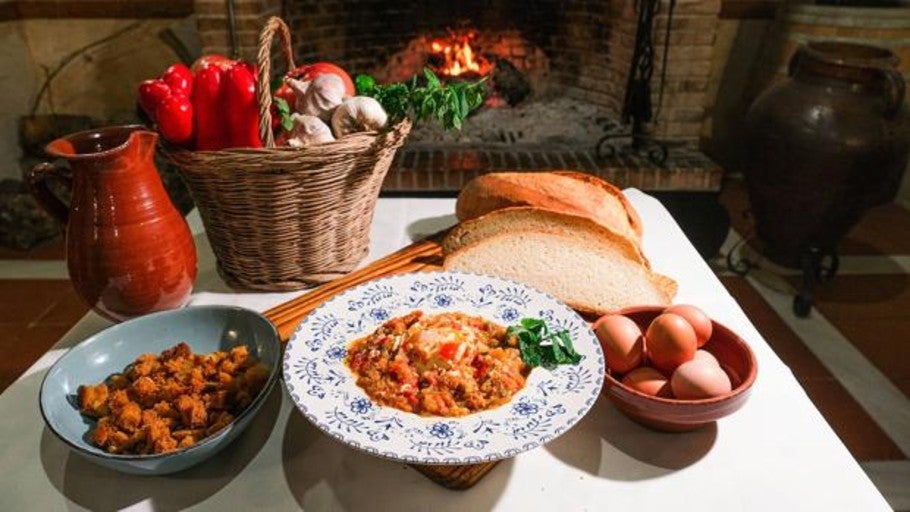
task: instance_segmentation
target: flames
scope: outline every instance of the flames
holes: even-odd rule
[[[451,33],[446,36],[434,39],[430,42],[429,51],[438,63],[435,71],[445,76],[454,77],[465,74],[485,75],[489,73],[492,66],[490,62],[481,55],[477,53],[471,45],[476,36],[476,31],[466,31],[461,33]]]

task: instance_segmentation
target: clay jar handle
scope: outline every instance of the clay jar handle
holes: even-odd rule
[[[906,90],[906,86],[903,77],[895,68],[871,68],[880,74],[884,80],[885,84],[884,90],[886,103],[885,112],[886,117],[893,117],[899,112],[903,104]]]
[[[51,163],[44,162],[34,166],[28,174],[27,179],[29,190],[40,206],[65,227],[68,223],[69,209],[56,195],[52,193],[47,184],[47,179],[57,179],[63,181],[71,189],[71,178],[66,169]]]
[[[800,46],[792,55],[788,63],[787,68],[787,76],[792,78],[795,74],[800,63],[804,55],[804,49]]]
[[[895,68],[865,63],[854,66],[878,74],[884,83],[885,106],[884,115],[889,118],[895,116],[901,109],[905,95],[906,87],[903,77]],[[799,67],[802,60],[808,52],[804,47],[800,47],[792,56],[788,64],[787,71],[789,77],[793,77]]]

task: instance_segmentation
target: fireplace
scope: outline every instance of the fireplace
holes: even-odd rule
[[[340,0],[299,1],[289,4],[289,18],[300,43],[296,49],[302,60],[321,58],[341,62],[350,69],[373,74],[380,80],[405,80],[432,61],[432,44],[449,35],[472,34],[470,42],[476,53],[486,59],[504,59],[529,79],[536,96],[558,90],[560,94],[601,106],[618,112],[631,51],[623,41],[634,36],[626,25],[634,22],[634,13],[625,0],[568,2],[549,0],[475,0],[444,2],[427,0],[371,2]]]
[[[504,169],[530,170],[560,168],[574,168],[597,174],[621,185],[648,189],[718,190],[721,171],[696,150],[708,96],[708,82],[720,0],[677,0],[669,40],[669,50],[658,122],[648,126],[655,135],[676,145],[667,161],[660,166],[639,155],[615,155],[607,159],[594,150],[607,129],[619,127],[635,45],[639,0],[296,0],[279,3],[266,1],[238,0],[237,8],[241,18],[239,39],[246,54],[255,54],[255,31],[247,30],[248,4],[264,9],[256,20],[270,13],[280,14],[291,24],[298,62],[325,60],[337,62],[352,73],[370,73],[380,81],[404,81],[429,66],[445,80],[475,79],[487,75],[494,93],[483,109],[468,119],[462,131],[445,133],[431,126],[416,126],[406,146],[401,149],[384,186],[386,190],[456,190],[467,180],[480,173]],[[665,1],[656,15],[653,32],[655,76],[652,99],[656,107],[669,0]],[[200,16],[200,28],[205,51],[218,50],[219,34],[207,34],[205,27],[216,29],[215,12]]]

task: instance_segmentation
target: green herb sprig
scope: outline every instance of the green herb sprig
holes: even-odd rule
[[[289,131],[293,130],[294,124],[291,108],[287,101],[282,98],[275,97],[274,102],[280,117],[280,124],[285,131]]]
[[[474,83],[463,82],[443,84],[431,70],[424,68],[424,80],[419,81],[416,74],[409,83],[378,84],[371,75],[358,75],[355,80],[357,94],[372,97],[381,104],[389,116],[390,123],[395,123],[408,116],[417,121],[435,119],[446,129],[460,129],[469,113],[483,104],[486,88],[484,83],[486,78]]]
[[[567,330],[551,331],[544,320],[532,318],[524,318],[516,325],[509,327],[506,331],[506,337],[516,336],[521,357],[525,364],[533,368],[539,366],[549,369],[552,369],[561,364],[578,364],[583,357],[575,351],[571,337]]]

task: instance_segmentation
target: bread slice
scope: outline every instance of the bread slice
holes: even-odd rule
[[[460,221],[476,218],[495,210],[515,206],[534,206],[562,213],[588,217],[605,227],[628,238],[636,245],[640,245],[641,221],[621,191],[596,177],[571,171],[522,173],[512,172],[487,174],[471,180],[460,192],[456,205],[456,215]]]
[[[451,230],[442,243],[443,254],[449,254],[488,237],[519,230],[545,231],[559,233],[582,239],[601,239],[612,244],[627,257],[649,268],[650,265],[638,246],[626,237],[583,216],[557,212],[540,208],[524,206],[499,209],[474,219],[464,221]]]
[[[581,238],[567,234],[535,230],[516,230],[482,239],[459,249],[447,256],[444,263],[445,269],[497,276],[525,283],[559,298],[580,312],[599,315],[636,305],[669,305],[676,293],[676,283],[670,278],[654,273],[633,258],[629,258],[626,250],[616,243],[598,238]]]
[[[619,188],[608,182],[596,176],[590,174],[569,170],[552,171],[555,174],[565,176],[580,180],[599,187],[619,200],[625,210],[629,222],[632,228],[640,239],[643,234],[643,225],[639,215],[628,199]]]

